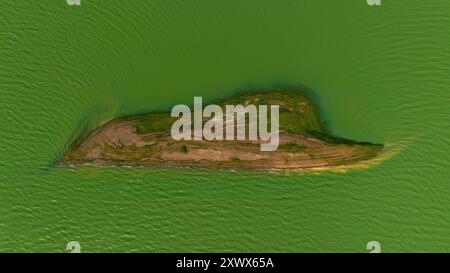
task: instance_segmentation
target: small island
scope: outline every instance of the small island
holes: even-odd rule
[[[216,104],[223,107],[230,104],[240,105],[279,105],[279,145],[276,151],[260,151],[260,140],[250,140],[231,141],[223,140],[183,140],[175,141],[171,136],[171,126],[177,119],[169,114],[155,113],[114,119],[100,126],[85,136],[78,139],[70,145],[62,157],[60,163],[65,166],[80,166],[84,165],[105,166],[125,166],[171,168],[182,168],[186,167],[203,169],[289,171],[315,169],[329,169],[354,165],[374,158],[383,150],[383,145],[354,141],[332,136],[319,120],[317,108],[304,92],[293,90],[286,91],[256,92],[240,95],[226,99]]]

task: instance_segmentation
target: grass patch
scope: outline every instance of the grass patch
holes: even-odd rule
[[[122,139],[118,139],[117,143],[115,144],[118,149],[121,149],[125,148],[125,144],[120,140]]]
[[[180,152],[186,154],[188,153],[188,149],[186,145],[184,143],[180,148]]]
[[[177,118],[173,118],[168,114],[151,114],[139,118],[135,123],[136,132],[139,134],[143,134],[155,132],[168,131],[170,130],[173,123],[174,122],[175,122]]]
[[[279,149],[284,150],[290,152],[302,152],[304,151],[306,147],[304,145],[290,142],[285,144],[279,145]]]

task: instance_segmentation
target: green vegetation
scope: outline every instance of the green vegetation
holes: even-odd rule
[[[177,118],[173,118],[168,114],[153,114],[149,115],[144,115],[139,117],[135,119],[134,125],[138,134],[143,134],[155,132],[168,131],[171,127],[173,123]]]
[[[283,150],[290,152],[303,152],[305,150],[306,146],[302,144],[298,144],[290,142],[287,142],[289,143],[279,145],[278,149]]]
[[[121,139],[119,139],[116,144],[116,147],[120,149],[121,149],[125,148],[125,144],[123,143]]]
[[[318,118],[318,112],[314,104],[303,92],[296,90],[288,90],[286,91],[258,92],[237,96],[227,99],[219,104],[223,107],[228,104],[236,105],[241,104],[245,105],[252,104],[258,107],[260,105],[280,105],[280,110],[279,120],[280,124],[280,131],[283,131],[295,134],[303,134],[307,131],[323,131],[323,127]],[[270,117],[267,121],[270,127]]]
[[[187,144],[183,144],[180,148],[180,152],[185,153],[183,154],[187,154],[188,153],[188,149],[186,145]]]

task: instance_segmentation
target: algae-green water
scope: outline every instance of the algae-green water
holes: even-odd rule
[[[83,252],[217,252],[367,252],[366,242],[379,241],[383,252],[450,251],[450,106],[450,2],[446,0],[383,0],[381,6],[368,6],[365,0],[339,1],[296,0],[164,1],[81,0],[81,6],[70,6],[63,0],[3,0],[0,11],[0,252],[64,252],[68,241],[79,241]],[[337,173],[292,173],[288,174],[131,168],[60,168],[57,163],[65,148],[79,135],[98,124],[114,117],[166,110],[179,103],[191,104],[195,95],[211,102],[247,90],[283,89],[290,87],[308,89],[319,104],[321,116],[332,133],[345,138],[384,144],[395,152],[386,160],[369,168]]]

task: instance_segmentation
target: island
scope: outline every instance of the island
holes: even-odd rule
[[[172,117],[170,113],[153,113],[113,119],[99,126],[70,144],[60,160],[60,164],[64,166],[123,166],[165,168],[184,168],[228,170],[289,171],[315,169],[329,169],[352,165],[374,159],[383,149],[383,145],[350,140],[331,135],[319,118],[317,107],[306,93],[298,90],[284,90],[267,92],[253,92],[235,96],[215,103],[223,107],[230,104],[239,105],[279,105],[279,147],[274,151],[260,151],[260,140],[241,140],[237,141],[219,140],[174,140],[171,135],[171,127],[178,117]]]

